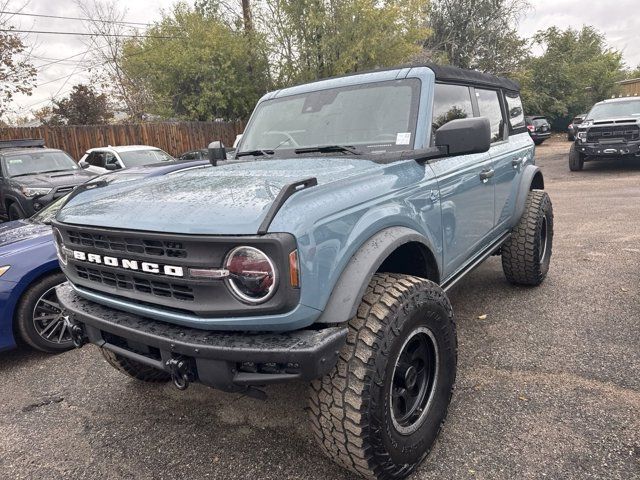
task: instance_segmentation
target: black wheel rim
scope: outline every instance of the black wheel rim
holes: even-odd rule
[[[540,230],[540,239],[539,262],[543,262],[546,254],[547,248],[547,221],[546,216],[542,216],[542,222]]]
[[[33,312],[33,324],[38,335],[46,342],[58,345],[70,344],[72,340],[71,335],[65,322],[65,313],[58,301],[55,291],[55,286],[45,292],[38,300],[35,305]]]
[[[425,327],[420,327],[413,331],[403,344],[394,368],[390,389],[390,406],[391,418],[397,431],[402,434],[411,434],[420,427],[424,420],[432,402],[438,375],[439,363],[435,338],[430,330]]]

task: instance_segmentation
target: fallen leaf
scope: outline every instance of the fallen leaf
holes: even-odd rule
[[[478,316],[478,319],[483,320],[485,320],[487,318],[487,314],[483,314],[483,315]]]
[[[621,287],[622,292],[627,292],[630,291],[626,288],[625,287]]]
[[[518,397],[520,400],[524,401],[528,401],[528,398],[523,395],[522,395]]]

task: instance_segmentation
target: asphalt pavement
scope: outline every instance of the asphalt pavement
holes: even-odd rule
[[[617,163],[587,163],[583,172],[568,172],[568,142],[558,137],[538,147],[536,156],[554,205],[555,233],[550,275],[540,288],[513,287],[504,280],[499,257],[492,257],[450,292],[459,332],[459,367],[457,383],[447,421],[434,449],[412,479],[640,479],[640,191],[640,160]],[[295,384],[269,387],[266,402],[220,392],[196,385],[181,393],[169,385],[149,385],[130,380],[107,365],[95,347],[91,346],[52,357],[24,349],[0,354],[0,479],[114,478],[159,479],[349,479],[354,478],[325,459],[314,443],[306,421],[305,385]]]

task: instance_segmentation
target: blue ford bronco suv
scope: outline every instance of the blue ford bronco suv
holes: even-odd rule
[[[518,85],[510,80],[450,67],[423,65],[349,75],[267,93],[257,104],[236,152],[227,160],[223,145],[213,145],[209,152],[212,163],[225,159],[224,165],[176,178],[158,178],[131,184],[96,186],[77,190],[58,214],[53,227],[61,266],[69,281],[57,290],[77,347],[93,342],[112,366],[137,380],[153,382],[173,381],[179,389],[195,381],[221,390],[263,397],[262,385],[295,380],[308,381],[310,426],[322,450],[340,465],[369,478],[392,479],[407,477],[428,453],[445,418],[456,375],[457,340],[453,312],[445,292],[488,256],[499,253],[507,280],[522,285],[539,285],[547,274],[552,249],[553,213],[527,130]]]

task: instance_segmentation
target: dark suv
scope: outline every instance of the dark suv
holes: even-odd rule
[[[548,121],[545,117],[541,116],[526,116],[525,119],[528,131],[532,139],[536,145],[540,145],[551,136],[551,127]]]
[[[61,150],[46,148],[43,140],[16,140],[0,141],[0,213],[10,220],[14,220],[31,216],[56,199],[70,192],[76,186],[95,176],[94,174],[82,170],[70,156]]]
[[[584,121],[578,127],[575,141],[571,148],[569,158],[569,166],[571,171],[581,171],[585,161],[596,160],[614,160],[629,157],[640,157],[640,97],[624,97],[622,98],[609,99],[595,104],[587,115]]]

